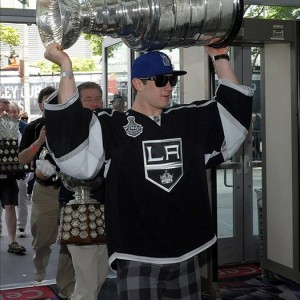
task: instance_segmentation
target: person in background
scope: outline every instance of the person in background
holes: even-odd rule
[[[247,135],[251,120],[253,89],[240,85],[230,64],[228,52],[229,48],[203,47],[212,61],[219,80],[216,94],[212,100],[195,101],[189,104],[183,104],[167,108],[179,76],[185,75],[186,71],[174,70],[169,57],[161,51],[152,51],[142,54],[134,61],[131,71],[131,82],[136,95],[132,108],[123,113],[111,110],[82,111],[79,96],[72,71],[72,62],[68,55],[58,43],[51,43],[46,47],[45,58],[58,65],[61,70],[60,89],[51,95],[45,104],[45,110],[48,146],[61,171],[77,178],[85,179],[94,178],[105,164],[105,217],[110,266],[116,267],[118,296],[119,300],[186,299],[201,299],[201,280],[198,254],[212,246],[217,240],[212,221],[208,190],[206,169],[214,167],[228,159],[237,151]]]
[[[107,246],[104,244],[78,245],[70,244],[67,246],[72,258],[72,261],[75,272],[75,286],[73,294],[71,297],[72,300],[97,300],[99,293],[108,273],[108,261]],[[96,109],[103,109],[102,90],[98,84],[94,82],[85,82],[78,85],[79,96],[83,107],[93,111]],[[62,185],[60,192],[59,198],[62,205],[66,205],[73,197],[73,193],[69,191]],[[93,197],[98,201],[102,203],[104,202],[104,184],[102,183],[100,187],[93,193]],[[46,168],[49,176],[54,176],[56,167],[52,166],[52,173],[47,162],[45,168]],[[103,177],[103,171],[99,171],[99,176]],[[39,162],[41,165],[43,162]]]
[[[9,115],[14,119],[19,121],[19,130],[22,135],[23,133],[25,128],[27,124],[27,123],[19,118],[19,116],[21,109],[17,102],[11,101],[10,104],[10,110]]]
[[[28,217],[28,213],[27,190],[27,186],[29,175],[29,174],[24,173],[24,178],[21,178],[17,181],[19,189],[18,197],[17,216],[17,233],[20,238],[25,237],[26,237],[26,228]],[[19,121],[19,130],[21,134],[22,135],[24,131],[27,124],[27,123],[22,120],[19,119],[20,111],[21,110],[19,106],[16,102],[11,102],[10,105],[10,113],[9,113],[12,118]]]
[[[35,281],[42,282],[45,278],[50,255],[52,251],[51,246],[57,241],[59,214],[60,210],[58,198],[61,182],[58,180],[53,180],[56,176],[44,176],[42,172],[37,168],[36,162],[43,155],[43,151],[46,147],[45,141],[46,135],[44,113],[44,101],[56,90],[51,85],[41,90],[38,96],[38,101],[40,109],[43,115],[39,118],[29,123],[25,129],[20,144],[19,161],[23,164],[27,164],[31,163],[35,173],[35,182],[33,187],[32,196],[31,225],[31,232],[33,237],[32,246],[34,253],[33,260],[35,272]],[[65,249],[61,249],[59,254],[56,279],[59,293],[61,298],[68,298],[73,291],[75,282],[74,277],[74,272],[70,255]],[[52,159],[51,163],[55,165],[55,163]]]
[[[27,196],[27,201],[30,202],[31,200],[32,191],[34,182],[35,181],[34,176],[34,172],[30,172],[28,173],[27,182],[27,192],[26,190]],[[19,115],[19,119],[27,124],[29,119],[28,115],[26,111],[21,111]]]
[[[112,108],[118,111],[123,112],[125,111],[126,101],[124,97],[125,96],[118,95],[120,94],[115,94],[113,97],[112,102],[111,100]]]
[[[24,122],[27,123],[28,123],[29,118],[27,112],[25,111],[21,111],[19,114],[19,119]]]
[[[19,190],[17,182],[17,177],[13,174],[0,174],[0,199],[2,208],[4,208],[5,212],[5,218],[8,234],[9,243],[8,248],[8,252],[23,255],[26,251],[25,247],[21,246],[16,240],[16,229],[17,223],[16,210],[15,208],[18,204],[18,194]],[[5,113],[9,115],[10,111],[10,101],[4,98],[0,98],[0,117],[1,119]],[[20,136],[20,133],[21,132],[17,133],[19,140]]]
[[[82,83],[78,85],[78,89],[80,96],[80,98],[83,108],[86,108],[92,111],[99,108],[103,109],[102,90],[99,84],[98,84],[94,82],[87,81]]]

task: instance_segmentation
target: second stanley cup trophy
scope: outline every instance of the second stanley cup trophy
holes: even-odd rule
[[[54,41],[59,43],[66,49],[72,46],[78,39],[81,32],[90,33],[121,39],[128,47],[137,51],[147,51],[157,49],[209,45],[216,47],[223,47],[229,45],[236,36],[240,28],[243,16],[243,0],[37,0],[36,13],[36,20],[41,39],[45,46]]]
[[[70,176],[60,173],[60,178],[67,189],[74,192],[74,199],[68,202],[61,210],[59,232],[58,240],[60,244],[98,244],[106,242],[104,211],[104,206],[91,197],[91,193],[98,188],[102,182],[102,178],[98,177],[93,180],[84,180],[76,179]]]

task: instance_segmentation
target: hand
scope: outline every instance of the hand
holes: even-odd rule
[[[214,68],[217,75],[219,79],[223,79],[231,82],[235,84],[239,84],[239,82],[230,64],[226,59],[221,59],[223,60],[217,60],[214,64]],[[208,46],[205,46],[205,50],[210,57],[211,57],[224,54],[228,54],[229,48],[229,47],[220,48],[216,48]]]
[[[216,48],[209,46],[204,46],[205,50],[210,57],[223,54],[228,54],[229,50],[229,47],[220,48]]]
[[[70,59],[67,53],[62,50],[64,50],[61,46],[61,45],[55,42],[52,43],[48,45],[44,54],[44,57],[48,60],[58,65],[61,69],[65,71],[68,70],[72,70],[72,64]]]
[[[39,145],[40,146],[44,144],[45,142],[46,130],[45,126],[43,126],[40,131],[39,137],[38,137],[37,141]]]
[[[56,173],[56,167],[47,160],[36,160],[36,167],[41,171],[42,175],[46,177],[50,177]]]

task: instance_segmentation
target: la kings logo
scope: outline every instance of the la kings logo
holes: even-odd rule
[[[173,188],[179,181],[183,174],[182,144],[182,140],[179,138],[174,138],[176,139],[159,140],[143,141],[143,151],[144,161],[145,175],[146,179],[168,192],[170,192]]]

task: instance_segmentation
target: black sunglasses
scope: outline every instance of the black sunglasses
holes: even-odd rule
[[[142,80],[151,80],[155,82],[156,87],[165,87],[168,82],[170,82],[170,84],[173,88],[177,83],[178,79],[178,76],[176,75],[157,75],[159,76],[155,76],[147,78],[139,78]]]
[[[21,120],[25,121],[29,119],[26,117],[21,117]]]

